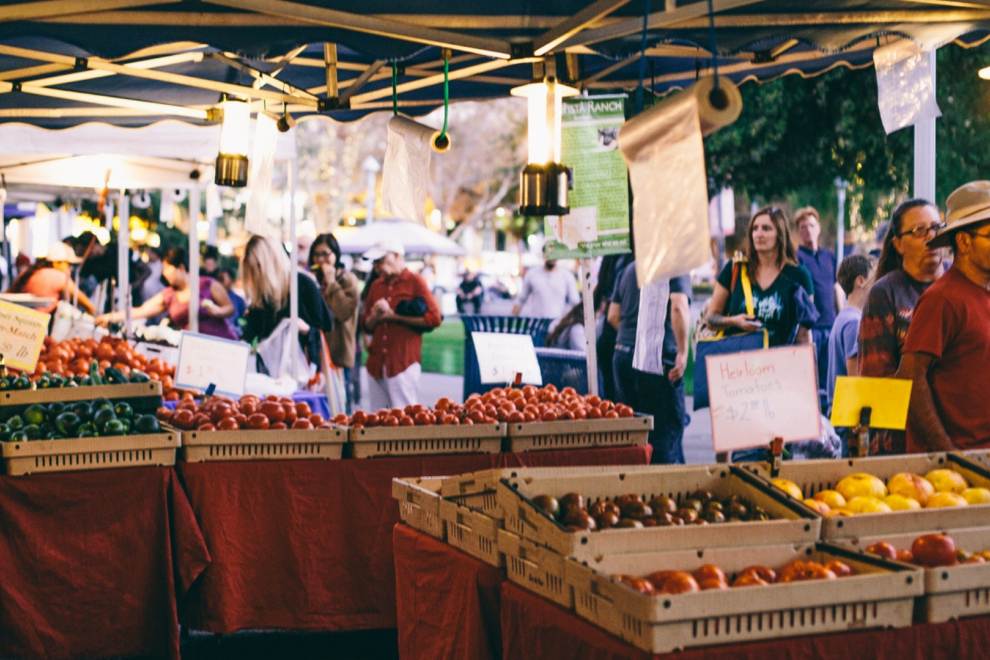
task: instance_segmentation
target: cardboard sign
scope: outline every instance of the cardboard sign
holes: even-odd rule
[[[28,372],[33,372],[37,364],[43,342],[48,330],[50,315],[36,311],[20,305],[0,301],[0,353],[3,357],[5,366]]]
[[[859,423],[861,410],[865,407],[871,407],[870,428],[905,430],[913,382],[905,379],[838,376],[836,380],[831,422],[836,427],[856,427]]]
[[[216,393],[236,397],[243,396],[251,347],[245,343],[202,334],[183,331],[181,335],[178,361],[175,378],[175,387],[182,389],[188,389],[203,392],[212,384]]]
[[[766,446],[777,436],[787,442],[820,438],[821,424],[817,388],[817,373],[811,346],[806,345],[710,356],[706,361],[711,406],[712,432],[715,451],[719,452]]]
[[[531,336],[518,334],[473,332],[472,336],[475,346],[481,380],[483,384],[497,383],[504,384],[513,382],[517,373],[522,373],[522,382],[529,384],[542,385],[542,375]]]

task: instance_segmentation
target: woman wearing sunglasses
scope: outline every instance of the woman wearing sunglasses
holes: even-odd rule
[[[942,269],[943,250],[930,248],[928,243],[943,226],[938,210],[931,202],[923,199],[912,199],[904,202],[895,209],[883,244],[874,280],[861,320],[859,340],[859,362],[861,375],[871,377],[891,377],[897,371],[909,326],[919,297],[937,278]],[[904,432],[883,431],[871,434],[871,454],[902,454],[906,448]]]

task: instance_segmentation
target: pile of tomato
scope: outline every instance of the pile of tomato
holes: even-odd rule
[[[95,361],[101,374],[108,368],[115,368],[128,378],[133,370],[141,371],[151,379],[162,383],[164,400],[179,400],[180,394],[174,387],[174,377],[175,367],[157,358],[148,358],[135,350],[126,340],[120,337],[106,336],[98,341],[92,338],[76,338],[58,341],[47,336],[34,373],[30,379],[37,380],[45,373],[56,373],[65,377],[78,376],[86,376],[90,371],[91,364]]]
[[[198,403],[190,396],[181,400],[174,411],[167,408],[159,408],[156,414],[159,420],[182,430],[210,431],[217,430],[282,430],[287,429],[310,430],[316,428],[332,428],[332,424],[317,413],[313,413],[308,403],[296,402],[289,398],[271,395],[262,399],[253,395],[245,395],[237,401],[216,395]]]
[[[540,388],[530,385],[519,388],[496,388],[484,394],[472,394],[463,405],[455,403],[443,397],[431,408],[418,404],[409,405],[403,408],[384,409],[371,413],[359,411],[350,416],[339,414],[331,420],[336,424],[357,428],[472,424],[542,422],[594,419],[615,419],[635,416],[633,409],[627,405],[614,403],[594,395],[580,395],[571,386],[558,390],[553,384]]]

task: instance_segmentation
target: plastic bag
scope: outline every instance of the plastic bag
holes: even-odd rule
[[[270,376],[276,379],[287,377],[300,384],[304,384],[310,379],[311,368],[301,347],[298,338],[298,329],[293,326],[290,318],[286,318],[281,321],[267,338],[259,343],[257,347],[257,352]]]

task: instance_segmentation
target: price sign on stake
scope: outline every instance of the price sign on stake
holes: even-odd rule
[[[245,386],[250,348],[246,343],[190,332],[182,332],[179,347],[179,356],[174,384],[178,388],[204,392],[213,383],[216,393],[236,397],[243,395]]]
[[[473,332],[472,337],[475,347],[482,384],[498,383],[503,384],[514,382],[517,374],[521,374],[521,381],[529,384],[542,385],[542,376],[532,339],[529,335],[495,333]]]
[[[48,330],[50,315],[36,311],[20,305],[0,301],[0,352],[3,356],[5,366],[28,372],[33,372],[37,364],[43,342]]]
[[[820,438],[821,429],[815,364],[811,346],[794,346],[766,350],[711,356],[706,361],[711,406],[712,432],[715,451],[720,452],[767,446],[774,438],[781,437],[786,442]]]

